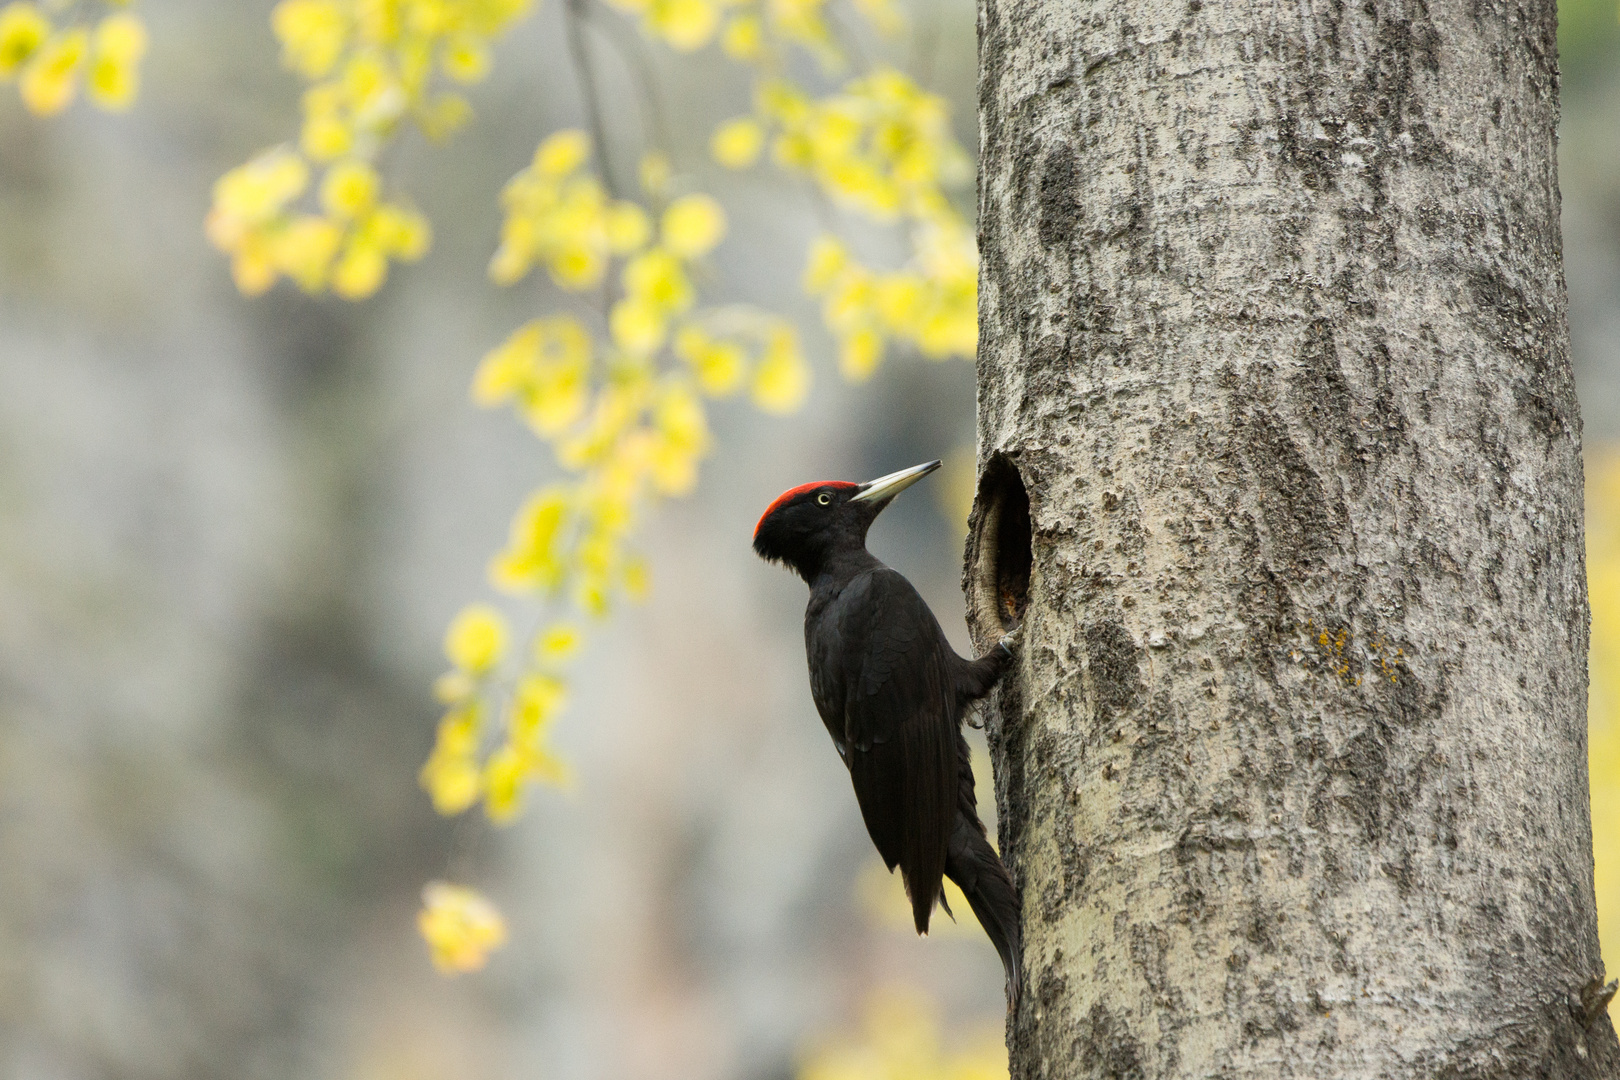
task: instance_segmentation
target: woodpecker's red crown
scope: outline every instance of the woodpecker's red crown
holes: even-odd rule
[[[754,535],[757,540],[766,520],[779,510],[803,496],[820,489],[827,489],[829,493],[842,489],[855,489],[860,486],[852,482],[838,481],[823,481],[800,485],[786,491],[777,497],[766,509],[757,523]]]

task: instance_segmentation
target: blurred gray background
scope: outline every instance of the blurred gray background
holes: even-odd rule
[[[805,190],[769,169],[726,175],[705,162],[709,129],[747,108],[747,85],[730,63],[651,49],[679,166],[732,213],[709,296],[750,300],[797,316],[818,371],[810,405],[785,421],[730,402],[714,410],[717,444],[695,497],[662,508],[644,531],[654,589],[592,637],[555,742],[578,771],[574,792],[536,791],[515,827],[464,829],[436,817],[415,782],[439,713],[429,693],[445,622],[465,601],[490,598],[483,572],[523,494],[552,474],[546,450],[507,414],[475,410],[465,392],[479,355],[556,298],[533,280],[503,291],[483,276],[500,221],[496,194],[547,132],[582,121],[554,0],[502,42],[493,78],[471,94],[479,119],[443,149],[406,137],[385,166],[435,223],[435,250],[364,305],[309,298],[284,285],[257,301],[237,296],[201,225],[217,175],[296,131],[299,81],[279,67],[265,2],[145,1],[152,42],[140,103],[122,118],[80,106],[50,122],[26,116],[11,86],[0,87],[0,1076],[20,1078],[771,1078],[792,1076],[807,1041],[851,1022],[865,993],[888,982],[927,988],[953,1022],[999,1024],[1001,968],[977,927],[924,940],[870,917],[856,884],[875,862],[842,770],[809,703],[800,630],[804,585],[748,550],[757,514],[785,486],[817,478],[863,479],[966,446],[973,432],[971,366],[898,358],[865,387],[843,386],[799,282],[805,242],[820,226]],[[1563,185],[1572,331],[1589,443],[1620,435],[1620,15],[1613,0],[1573,0],[1564,13]],[[434,974],[413,924],[419,889],[458,853],[455,875],[485,888],[507,913],[513,940],[482,973],[450,981]],[[884,514],[871,546],[916,581],[964,652],[959,581],[962,529],[923,487]],[[962,143],[975,144],[972,3],[928,3],[917,54],[896,56],[951,100]],[[612,108],[619,175],[632,173],[637,135],[628,93]],[[602,50],[603,80],[624,87],[623,65]]]

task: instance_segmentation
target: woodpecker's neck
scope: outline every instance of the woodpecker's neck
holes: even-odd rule
[[[863,546],[852,548],[840,548],[830,552],[813,573],[802,569],[801,574],[810,586],[812,594],[827,593],[835,595],[856,576],[868,570],[884,565]]]
[[[820,577],[831,575],[841,582],[845,582],[877,561],[865,549],[865,537],[872,520],[864,513],[846,515],[831,528],[802,538],[785,560],[812,587]]]

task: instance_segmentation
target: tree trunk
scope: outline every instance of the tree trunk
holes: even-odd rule
[[[1027,990],[1010,1027],[1014,1077],[1607,1078],[1620,1075],[1620,1049],[1605,1011],[1594,907],[1585,743],[1586,648],[1580,424],[1567,351],[1555,159],[1557,81],[1553,0],[1257,4],[1104,0],[981,0],[980,483],[966,577],[980,646],[1021,617],[1024,649],[991,717],[1004,850],[1022,889]]]

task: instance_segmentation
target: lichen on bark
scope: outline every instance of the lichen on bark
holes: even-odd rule
[[[1557,79],[1554,4],[1376,2],[1288,5],[981,0],[979,442],[983,477],[965,579],[980,643],[1021,618],[1024,651],[990,718],[1004,852],[1023,890],[1027,992],[1009,1028],[1015,1077],[1594,1077],[1620,1074],[1620,1052],[1607,1016],[1584,1005],[1602,969],[1596,934],[1585,761],[1586,613],[1581,537],[1580,423],[1567,351],[1556,176]],[[1010,536],[999,507],[1015,485],[1027,503],[1025,594],[1016,613],[999,598]]]

